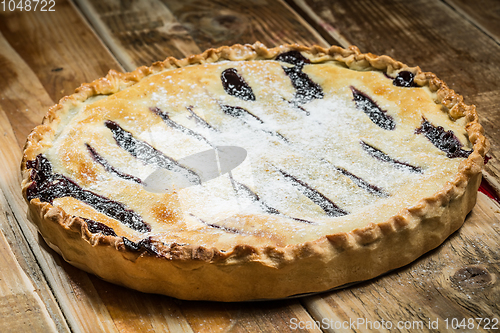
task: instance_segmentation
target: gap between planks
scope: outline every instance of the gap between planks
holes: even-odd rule
[[[468,13],[466,9],[461,6],[460,2],[453,0],[440,0],[455,11],[470,23],[492,39],[500,46],[500,35],[498,35],[493,31],[492,31],[485,25],[480,21],[474,18],[474,16]]]

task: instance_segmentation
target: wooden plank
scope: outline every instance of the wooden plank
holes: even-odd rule
[[[305,299],[304,304],[316,319],[328,318],[327,325],[322,327],[328,332],[334,332],[335,325],[347,323],[344,332],[371,332],[373,327],[380,327],[382,332],[397,331],[398,322],[408,332],[430,332],[459,331],[482,332],[488,331],[484,325],[479,325],[475,318],[500,318],[500,285],[496,282],[500,274],[500,254],[498,250],[498,240],[500,236],[500,206],[489,199],[483,194],[479,194],[478,203],[468,218],[464,227],[454,234],[440,247],[411,264],[379,278],[338,291]],[[474,329],[455,326],[464,319],[466,323],[475,322]]]
[[[127,71],[130,71],[141,65],[149,65],[156,61],[162,60],[169,56],[180,58],[200,53],[199,47],[195,44],[185,28],[179,24],[170,11],[159,0],[137,1],[126,3],[114,0],[101,1],[97,0],[92,1],[76,0],[78,5],[103,40]]]
[[[468,20],[481,29],[498,43],[500,44],[500,2],[493,0],[480,0],[476,1],[458,0],[444,0],[444,1]]]
[[[0,266],[0,319],[0,331],[5,332],[18,332],[22,331],[39,332],[56,332],[58,329],[47,308],[37,292],[36,288],[31,282],[18,263],[17,259],[2,232],[0,232]],[[5,206],[6,202],[3,199],[0,205],[0,229],[5,228],[8,224],[7,218],[8,214],[8,207]],[[3,194],[0,189],[0,197],[4,198]],[[60,331],[63,328],[59,326]]]
[[[321,332],[318,326],[312,325],[299,327],[299,323],[314,322],[313,318],[304,309],[297,300],[278,300],[274,301],[237,303],[191,302],[180,301],[180,308],[189,321],[191,325],[196,332],[257,332],[274,333],[289,332]],[[206,304],[210,304],[209,308]]]
[[[0,64],[2,79],[0,82],[1,106],[6,113],[7,117],[5,126],[11,122],[12,126],[7,126],[12,130],[17,142],[17,147],[22,147],[26,141],[26,138],[35,125],[40,124],[49,106],[54,104],[52,100],[43,87],[37,77],[22,60],[0,32]],[[37,97],[35,100],[33,96]]]
[[[364,52],[389,55],[411,66],[419,66],[425,71],[434,72],[452,88],[464,96],[466,102],[477,106],[481,122],[491,143],[492,148],[489,154],[492,157],[485,170],[500,181],[500,113],[496,111],[500,101],[500,83],[498,79],[500,75],[500,46],[488,35],[466,20],[457,12],[441,1],[435,0],[399,1],[392,0],[372,1],[368,0],[354,1],[342,0],[333,2],[324,0],[288,0],[294,7],[305,15],[312,12],[316,14],[307,19],[318,24],[327,25],[331,28],[322,30],[332,38],[336,36],[330,31],[340,31],[342,36],[348,43],[356,45]]]
[[[194,331],[180,310],[176,301],[166,296],[146,294],[133,290],[103,281],[95,277],[91,276],[91,281],[107,306],[117,328],[121,332],[182,332],[189,333]]]
[[[29,71],[25,72],[26,68],[25,64],[19,61],[0,33],[0,56],[2,79],[2,86],[0,90],[0,97],[2,102],[0,108],[0,133],[4,134],[0,137],[0,147],[2,147],[2,160],[8,159],[8,155],[4,154],[2,141],[8,139],[8,143],[15,151],[19,144],[24,143],[25,138],[17,137],[18,141],[14,141],[16,137],[8,118],[3,108],[11,110],[15,108],[19,115],[19,124],[32,122],[41,121],[41,115],[24,111],[18,111],[18,108],[29,108],[45,103],[51,103],[50,99],[45,98],[46,94],[43,89],[38,89],[32,82],[37,82],[37,78]],[[4,193],[6,183],[2,182],[0,204],[2,208],[2,217],[6,217],[0,224],[0,228],[2,235],[9,243],[12,251],[24,271],[28,273],[31,280],[59,332],[69,331],[66,321],[42,272],[12,212]],[[9,166],[15,172],[15,176],[10,185],[10,190],[17,194],[20,181],[19,172],[20,151],[18,152],[15,163]],[[32,94],[36,94],[41,99],[38,101],[32,101]],[[19,125],[20,132],[30,130]],[[13,103],[13,98],[24,103]],[[25,73],[20,77],[19,72]]]
[[[149,295],[105,282],[94,277],[91,277],[93,284],[103,299],[119,331],[134,332],[142,332],[148,330],[155,332],[227,332],[231,331],[242,332],[321,332],[318,328],[313,326],[307,329],[297,330],[293,329],[294,323],[303,322],[313,322],[312,318],[297,300],[290,300],[263,302],[229,303],[185,301],[173,299],[162,295]]]
[[[120,66],[101,41],[92,31],[70,1],[66,0],[57,0],[54,12],[48,12],[33,11],[29,12],[17,10],[0,12],[0,31],[11,46],[33,72],[47,92],[52,101],[57,101],[62,97],[72,93],[81,83],[91,81],[105,75],[111,69],[121,70]]]
[[[327,46],[328,44],[304,19],[295,12],[283,1],[249,1],[245,0],[227,1],[221,0],[206,2],[202,2],[194,0],[162,0],[182,25],[187,28],[193,38],[202,50],[212,47],[217,47],[225,45],[252,43],[259,41],[269,47],[289,43],[296,43],[306,45],[316,45]]]
[[[205,49],[238,43],[252,43],[260,41],[269,46],[287,43],[294,43],[327,45],[320,35],[282,1],[275,1],[250,3],[246,1],[213,1],[209,2],[170,0],[151,0],[131,3],[126,6],[115,0],[100,1],[96,0],[89,1],[77,0],[79,6],[102,38],[127,70],[131,70],[140,65],[147,65],[170,56],[180,58],[199,53]]]

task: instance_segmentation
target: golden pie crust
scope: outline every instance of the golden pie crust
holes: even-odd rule
[[[29,204],[29,216],[47,243],[70,263],[105,280],[144,292],[158,293],[189,300],[237,301],[281,298],[307,293],[324,291],[350,283],[366,280],[407,264],[439,245],[461,226],[474,205],[488,146],[474,106],[464,104],[463,99],[433,74],[403,64],[389,57],[362,53],[355,47],[344,49],[334,46],[327,48],[286,45],[270,49],[258,43],[213,49],[181,60],[171,58],[126,74],[112,71],[105,77],[79,87],[74,94],[63,98],[49,110],[42,123],[28,137],[21,166],[23,195]],[[253,160],[234,169],[231,178],[226,175],[205,183],[162,193],[149,193],[139,183],[118,177],[89,155],[90,147],[111,160],[114,168],[132,173],[139,169],[141,178],[153,170],[114,143],[110,129],[114,124],[177,160],[210,148],[207,143],[179,128],[197,128],[193,121],[193,112],[219,130],[210,132],[215,139],[224,137],[220,132],[236,130],[250,139],[228,136],[227,144],[245,145],[254,140],[265,140],[266,148],[252,154],[261,141],[246,148]],[[62,174],[83,189],[111,199],[138,213],[149,226],[150,230],[137,230],[68,195],[45,201],[36,196],[35,165],[38,155],[50,161],[54,173]],[[450,158],[418,130],[426,120],[453,132],[468,156]],[[395,129],[380,128],[367,114],[355,109],[355,91],[375,102],[395,121]],[[254,100],[228,95],[220,81],[222,72],[233,67],[253,90]],[[234,179],[246,184],[245,188],[258,193],[259,204],[242,210],[234,206],[235,199],[225,190]],[[293,87],[287,68],[298,76],[304,74],[321,87],[323,96],[304,96],[301,103],[297,102],[297,87]],[[275,60],[286,52],[299,52],[307,61],[299,65]],[[392,81],[402,72],[412,73],[413,86],[397,88]],[[325,206],[311,196],[312,187],[333,199]],[[359,178],[369,179],[364,184],[378,184],[370,189],[382,189],[376,196],[359,187]],[[255,122],[240,120],[242,110],[251,110]],[[392,156],[392,164],[373,154],[379,149]],[[232,114],[219,111],[225,104],[236,106]],[[94,225],[110,227],[114,232],[99,232]],[[418,171],[396,169],[394,161]],[[339,215],[324,213],[332,210],[336,203]]]

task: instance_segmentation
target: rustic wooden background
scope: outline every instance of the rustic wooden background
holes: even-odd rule
[[[237,303],[188,302],[157,295],[147,295],[104,282],[67,264],[44,243],[26,218],[26,207],[19,190],[21,149],[30,130],[39,123],[48,108],[79,85],[105,75],[109,69],[128,71],[168,56],[183,57],[212,47],[260,41],[269,47],[285,43],[329,45],[356,45],[364,52],[389,55],[407,64],[433,72],[465,97],[466,102],[476,104],[492,148],[484,175],[490,186],[498,192],[500,179],[500,1],[492,0],[359,0],[208,0],[55,0],[52,12],[34,11],[34,0],[31,10],[9,9],[10,0],[0,2],[0,254],[0,332],[13,332],[339,332],[444,332],[448,331],[477,332],[500,330],[500,250],[500,204],[480,192],[477,204],[463,227],[440,247],[408,266],[376,279],[344,289],[303,298],[277,301]],[[364,320],[364,324],[335,329],[334,323]],[[485,318],[481,324],[470,326],[473,318]],[[370,330],[369,322],[379,330]],[[398,324],[407,325],[397,330]]]

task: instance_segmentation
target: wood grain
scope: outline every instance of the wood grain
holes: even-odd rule
[[[304,305],[316,319],[328,318],[335,322],[366,320],[355,326],[358,330],[344,330],[348,332],[371,332],[368,321],[381,323],[385,321],[391,322],[395,329],[398,322],[411,323],[413,329],[403,330],[410,332],[437,332],[452,331],[451,326],[446,329],[445,320],[477,318],[499,318],[500,308],[499,302],[500,298],[500,254],[498,250],[498,240],[500,236],[500,206],[480,192],[477,205],[467,219],[464,226],[450,237],[444,244],[407,266],[370,281],[328,294],[311,297],[304,300]],[[439,330],[429,329],[429,321],[439,321]],[[480,332],[489,331],[477,328],[473,330],[460,330],[470,332]],[[395,331],[381,329],[380,331]]]
[[[63,314],[53,293],[48,282],[45,277],[24,235],[11,210],[8,202],[4,194],[3,189],[0,189],[0,235],[8,244],[1,245],[4,249],[0,252],[4,258],[14,257],[17,260],[15,265],[10,262],[4,260],[0,266],[0,276],[7,273],[8,277],[0,277],[0,281],[8,286],[13,283],[9,293],[3,295],[12,299],[19,296],[18,293],[24,292],[27,300],[42,302],[45,307],[40,306],[36,310],[35,316],[45,316],[45,312],[49,315],[52,323],[49,325],[40,325],[49,329],[54,324],[59,332],[68,332],[70,331]],[[13,133],[10,127],[4,112],[0,110],[0,132],[13,138]],[[24,311],[18,311],[18,316],[22,317],[24,312],[29,313],[33,310],[27,307]],[[17,275],[15,281],[9,281],[9,276]],[[8,316],[3,310],[3,318]],[[11,322],[17,322],[12,317]],[[2,188],[6,188],[4,186],[2,179]],[[17,266],[23,271],[18,272],[19,270]],[[30,284],[26,282],[29,278]],[[35,296],[31,295],[36,292]],[[14,312],[17,310],[10,310]]]
[[[146,294],[133,290],[106,282],[92,276],[91,281],[103,299],[117,328],[121,332],[144,332],[148,331],[157,332],[193,332],[193,330],[179,308],[175,300],[166,296]]]
[[[89,1],[77,0],[77,4],[89,20],[99,35],[117,58],[126,70],[130,71],[141,65],[149,65],[156,61],[162,60],[169,56],[183,58],[192,54],[199,54],[200,50],[184,27],[180,25],[168,8],[163,5],[160,0],[138,1],[122,1],[108,0],[104,1],[96,0]]]
[[[475,1],[459,0],[443,0],[464,17],[482,30],[493,39],[500,44],[500,2],[493,0],[479,0]]]
[[[263,332],[268,333],[295,332],[322,332],[315,326],[305,329],[297,329],[293,326],[295,322],[313,322],[312,318],[309,314],[300,304],[297,300],[280,300],[276,301],[233,303],[195,302],[179,301],[181,310],[196,332],[216,332],[220,331],[229,332]]]
[[[8,242],[3,233],[0,233],[0,276],[0,331],[5,332],[27,331],[34,332],[57,332],[57,327],[48,310],[38,294],[35,287],[22,269]],[[0,228],[3,229],[7,227],[9,223],[6,213],[0,216]],[[7,209],[2,190],[0,190],[1,203],[0,204],[0,211],[5,212]],[[59,326],[61,332],[63,327]]]
[[[332,38],[336,36],[329,31],[340,31],[342,38],[351,44],[357,45],[362,51],[377,54],[386,54],[411,66],[420,66],[422,70],[434,72],[453,89],[464,96],[466,102],[477,106],[481,122],[491,143],[492,148],[489,154],[492,158],[485,169],[498,180],[500,175],[500,114],[497,110],[500,103],[500,66],[500,45],[493,39],[446,4],[436,0],[399,1],[393,0],[372,1],[368,0],[354,1],[341,0],[333,2],[322,0],[288,0],[291,4],[305,15],[310,12],[316,13],[309,20],[331,28],[322,30]],[[496,25],[499,20],[488,20],[483,20]],[[477,6],[472,1],[469,6]]]
[[[28,12],[20,10],[0,12],[0,31],[12,48],[31,69],[53,101],[57,101],[62,97],[72,93],[81,83],[91,81],[105,75],[111,69],[121,70],[121,68],[114,58],[86,23],[81,15],[75,9],[71,2],[67,0],[58,0],[54,12],[40,12],[36,11]]]
[[[249,1],[245,0],[225,1],[218,0],[209,2],[196,0],[162,0],[172,12],[180,23],[187,28],[193,38],[202,50],[209,48],[238,43],[244,44],[259,41],[269,47],[287,43],[296,43],[306,45],[316,45],[327,46],[326,41],[306,22],[283,1],[271,0]]]
[[[91,279],[106,303],[115,323],[120,331],[133,332],[141,332],[149,330],[156,332],[283,332],[290,331],[290,322],[293,318],[304,321],[312,321],[312,319],[297,300],[268,302],[226,303],[186,301],[179,300],[160,295],[149,295],[108,283],[93,277]],[[318,332],[317,328],[310,330],[298,330],[298,332]]]
[[[307,45],[318,44],[324,46],[328,45],[317,32],[283,2],[266,0],[252,2],[238,1],[159,0],[120,2],[111,0],[103,1],[94,0],[90,1],[77,0],[78,5],[102,38],[127,70],[131,70],[140,65],[147,65],[170,56],[181,58],[200,53],[206,49],[226,45],[250,43],[261,41],[269,47],[286,43],[299,43]]]
[[[0,68],[2,68],[2,79],[0,83],[1,105],[7,116],[5,126],[12,130],[17,142],[17,147],[22,147],[26,141],[26,137],[35,126],[41,123],[44,115],[49,107],[54,104],[52,100],[43,87],[37,76],[31,71],[29,67],[20,57],[6,40],[0,32]],[[36,100],[32,96],[37,96]]]
[[[0,57],[8,70],[2,67],[2,73],[8,73],[9,82],[0,91],[0,96],[2,103],[0,109],[0,123],[1,127],[0,146],[2,150],[2,159],[0,159],[0,185],[7,203],[4,214],[11,216],[7,221],[11,230],[20,232],[3,232],[4,236],[16,236],[6,240],[13,243],[21,238],[31,250],[24,249],[21,253],[27,254],[32,253],[33,259],[39,266],[38,271],[27,271],[33,274],[41,274],[37,277],[29,276],[38,288],[43,288],[40,293],[48,311],[56,316],[55,321],[60,323],[60,331],[69,326],[73,332],[90,331],[94,328],[104,332],[111,332],[116,331],[112,320],[106,316],[107,310],[90,283],[84,283],[89,280],[87,274],[68,266],[66,271],[60,258],[41,241],[33,225],[26,220],[27,207],[20,193],[20,163],[22,154],[20,148],[24,143],[31,127],[40,122],[45,108],[53,102],[38,76],[0,33]],[[52,291],[60,307],[60,311],[55,305],[50,303]],[[75,280],[67,273],[76,270]],[[35,282],[40,279],[45,280],[45,284]],[[11,124],[16,128],[16,132],[12,129]],[[2,229],[7,231],[7,226]],[[64,316],[58,315],[62,312]]]

